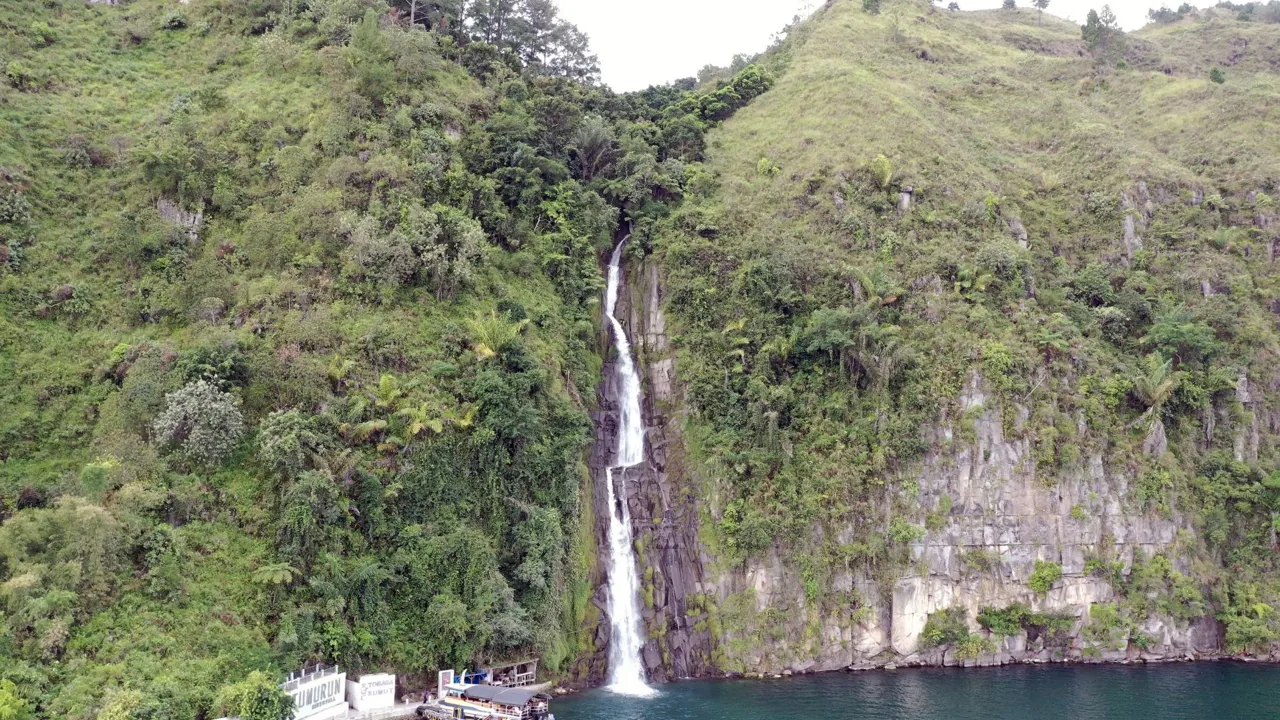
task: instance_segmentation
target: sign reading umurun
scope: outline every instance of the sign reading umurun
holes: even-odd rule
[[[335,666],[321,666],[292,674],[280,687],[293,698],[295,708],[292,720],[326,720],[344,715],[347,711],[346,690],[346,675]]]

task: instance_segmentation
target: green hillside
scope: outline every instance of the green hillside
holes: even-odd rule
[[[869,568],[888,592],[896,578],[913,572],[907,548],[947,523],[951,506],[920,506],[917,481],[924,458],[969,446],[981,407],[964,406],[960,396],[975,378],[1003,414],[1006,437],[1033,443],[1028,467],[1047,488],[1081,474],[1091,456],[1132,479],[1124,511],[1183,520],[1196,530],[1177,542],[1195,591],[1170,603],[1195,609],[1208,597],[1234,648],[1266,648],[1280,630],[1275,544],[1280,502],[1274,391],[1280,354],[1275,317],[1280,281],[1276,268],[1280,84],[1280,25],[1243,21],[1221,9],[1128,35],[1107,28],[1091,47],[1080,27],[1031,10],[952,13],[917,3],[889,3],[872,15],[858,2],[833,2],[795,33],[777,85],[707,138],[716,187],[683,207],[659,247],[691,413],[687,429],[707,499],[704,535],[725,569],[778,546],[803,578],[810,607],[839,608],[850,602],[827,590],[831,577],[852,567]],[[1145,608],[1139,583],[1118,575],[1117,590]],[[1076,522],[1106,512],[1097,498],[1071,511]],[[738,611],[726,624],[751,625]]]
[[[599,616],[590,455],[606,342],[598,312],[602,258],[629,231],[629,259],[659,268],[682,406],[669,408],[672,454],[693,481],[710,576],[771,555],[798,572],[810,609],[851,614],[868,606],[830,589],[835,573],[866,568],[886,591],[912,568],[911,544],[947,525],[951,503],[923,506],[917,478],[924,459],[974,443],[974,387],[1002,412],[1005,432],[1035,449],[1028,469],[1049,489],[1096,459],[1128,478],[1125,512],[1180,522],[1175,554],[1126,564],[1098,552],[1088,568],[1117,587],[1114,625],[1133,629],[1150,614],[1217,618],[1231,652],[1263,650],[1280,639],[1280,394],[1280,276],[1274,264],[1280,233],[1280,28],[1262,6],[1206,11],[1127,35],[1103,22],[1085,28],[1030,10],[956,13],[915,0],[829,2],[751,65],[622,96],[600,86],[585,38],[546,1],[127,0],[121,5],[15,0],[0,5],[0,649],[0,718],[203,719],[244,711],[244,698],[305,663],[334,662],[353,672],[388,670],[416,683],[438,668],[539,655],[547,679],[588,682]],[[740,671],[743,645],[772,635],[780,609],[690,593],[681,620],[722,641],[711,664]],[[1088,501],[1071,518],[1104,513]]]
[[[222,687],[260,669],[272,677],[312,661],[338,662],[352,671],[388,669],[406,676],[537,652],[548,672],[564,674],[587,651],[594,561],[586,455],[601,361],[593,316],[603,282],[597,260],[624,221],[644,232],[676,197],[710,120],[697,101],[662,115],[685,91],[668,86],[624,97],[589,83],[596,71],[583,37],[546,2],[415,6],[416,20],[378,0],[85,4],[31,1],[5,3],[0,15],[0,366],[0,682],[0,716],[207,718],[238,709]],[[752,93],[718,104],[728,112]]]

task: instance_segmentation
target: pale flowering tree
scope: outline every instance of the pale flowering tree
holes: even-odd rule
[[[234,450],[245,430],[244,420],[236,398],[204,380],[198,380],[166,395],[167,407],[153,423],[152,428],[156,442],[163,446],[169,446],[198,463],[213,465],[226,458]]]

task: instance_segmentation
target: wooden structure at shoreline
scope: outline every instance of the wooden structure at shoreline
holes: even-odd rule
[[[480,668],[473,672],[463,672],[459,677],[460,681],[467,684],[486,685],[505,687],[524,687],[537,685],[537,672],[538,658],[513,663]]]

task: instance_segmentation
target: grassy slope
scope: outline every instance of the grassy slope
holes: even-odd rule
[[[326,367],[335,354],[356,362],[347,384],[353,397],[366,394],[386,371],[435,390],[424,369],[458,360],[465,323],[505,301],[519,304],[534,322],[525,341],[549,378],[547,393],[580,411],[577,386],[588,396],[599,367],[580,340],[572,351],[565,340],[578,331],[560,295],[529,252],[508,252],[489,246],[469,288],[454,302],[438,302],[426,288],[337,287],[344,260],[334,255],[331,229],[341,204],[326,186],[319,145],[350,130],[321,57],[309,49],[265,51],[260,40],[217,25],[213,2],[177,8],[172,2],[141,0],[120,7],[10,2],[0,8],[0,64],[17,58],[34,77],[35,89],[0,88],[0,163],[33,204],[31,238],[19,272],[0,274],[0,507],[11,513],[25,491],[50,504],[57,495],[87,493],[77,477],[84,464],[107,453],[124,458],[126,471],[107,498],[113,513],[143,524],[127,528],[131,548],[157,515],[176,521],[182,597],[151,594],[146,577],[128,576],[110,610],[78,618],[69,636],[44,635],[57,662],[9,665],[0,674],[21,684],[49,717],[87,717],[100,707],[105,687],[172,685],[181,696],[207,708],[213,688],[252,669],[282,663],[268,618],[280,609],[269,588],[247,582],[255,568],[275,560],[272,492],[242,453],[230,467],[205,478],[166,473],[152,450],[122,430],[118,416],[99,421],[104,402],[118,393],[105,374],[119,345],[158,347],[172,354],[231,341],[243,349],[256,379],[241,395],[250,423],[281,407],[320,408],[332,401]],[[153,251],[167,247],[174,232],[155,217],[156,190],[144,181],[137,157],[204,90],[216,91],[226,103],[202,113],[200,136],[226,158],[232,199],[213,208],[181,271],[167,274]],[[465,131],[470,110],[493,97],[456,66],[443,62],[413,93],[413,102],[433,107],[443,122]],[[296,193],[262,168],[284,157],[279,148],[304,149],[300,186],[314,180],[316,193]],[[92,167],[74,167],[64,159],[76,136],[102,154]],[[397,151],[373,122],[370,136],[347,146],[348,153]],[[571,592],[583,595],[589,553],[574,551]],[[216,322],[198,319],[205,298],[219,298],[229,310]],[[58,35],[47,47],[35,40],[32,22],[46,22]],[[74,287],[75,308],[52,298],[55,288]],[[163,29],[170,15],[184,16],[186,28]],[[20,650],[0,633],[0,655]],[[591,521],[565,518],[571,535]],[[229,244],[238,258],[226,263],[220,254]]]
[[[719,482],[710,541],[732,560],[780,536],[784,547],[811,546],[813,522],[855,528],[853,544],[825,547],[828,566],[862,558],[883,569],[923,517],[909,480],[922,425],[955,415],[955,398],[969,369],[981,369],[1004,401],[1027,404],[1033,416],[1021,434],[1035,441],[1038,473],[1048,484],[1092,451],[1142,477],[1160,469],[1178,479],[1159,492],[1200,520],[1217,516],[1203,464],[1215,451],[1230,454],[1232,429],[1220,425],[1210,447],[1199,441],[1202,405],[1239,409],[1227,384],[1204,380],[1245,366],[1256,388],[1271,381],[1280,358],[1270,302],[1280,295],[1280,279],[1266,253],[1276,231],[1254,227],[1255,215],[1274,213],[1280,138],[1274,131],[1280,99],[1280,28],[1213,16],[1132,34],[1123,66],[1094,61],[1080,39],[1080,27],[1032,11],[948,13],[919,2],[892,2],[877,16],[866,15],[855,1],[831,2],[802,28],[776,86],[710,136],[710,166],[719,173],[720,192],[689,209],[687,228],[718,227],[716,239],[677,235],[663,245],[695,413],[689,433]],[[867,428],[878,404],[868,398],[872,380],[850,384],[822,352],[805,352],[807,318],[819,309],[858,306],[865,297],[856,271],[872,274],[886,305],[871,310],[870,327],[890,327],[910,360],[890,384],[889,426],[900,417],[906,428]],[[1142,357],[1162,348],[1145,337],[1159,317],[1188,316],[1213,328],[1213,357],[1177,365],[1187,374],[1165,413],[1172,449],[1164,459],[1143,456],[1133,380],[1144,372]],[[1166,191],[1144,231],[1146,249],[1128,266],[1123,249],[1121,196],[1135,197],[1139,181]],[[1130,317],[1118,334],[1104,332],[1097,307],[1082,299],[1085,268],[1099,267]],[[1270,583],[1273,600],[1277,589],[1263,538],[1249,561],[1230,543],[1201,542],[1193,552]],[[994,248],[1026,266],[978,290],[963,284],[992,268],[981,254]],[[1265,534],[1272,518],[1244,504],[1238,532]],[[895,177],[884,190],[868,177],[876,155],[887,156]],[[1256,474],[1276,469],[1275,439],[1264,430]],[[1008,219],[1019,218],[1029,233],[1029,253],[1012,249]],[[912,211],[894,212],[899,188],[914,187]],[[1203,569],[1206,591],[1219,592],[1219,570]],[[1213,210],[1190,203],[1196,191],[1217,198]],[[823,564],[800,563],[806,577],[824,578]],[[1212,67],[1225,68],[1226,84],[1209,82]],[[1219,294],[1202,298],[1200,280],[1207,280]],[[1047,327],[1066,341],[1048,349]],[[1076,434],[1077,416],[1088,417],[1088,431]],[[1255,398],[1259,408],[1276,406],[1269,395]]]
[[[1262,130],[1275,116],[1268,111],[1280,86],[1276,74],[1265,71],[1275,57],[1275,27],[1225,21],[1158,28],[1134,37],[1142,55],[1142,67],[1111,72],[1099,83],[1076,26],[1048,15],[1040,25],[1032,12],[928,13],[916,4],[900,4],[899,39],[887,14],[869,17],[847,3],[836,3],[820,20],[775,89],[725,125],[712,163],[726,174],[726,201],[745,208],[767,198],[770,210],[785,202],[788,182],[772,188],[744,187],[740,181],[753,175],[760,155],[778,162],[785,177],[807,177],[825,166],[851,170],[883,152],[906,170],[901,181],[936,197],[945,186],[958,194],[993,192],[1014,198],[1036,191],[1045,172],[1057,174],[1061,185],[1076,193],[1102,188],[1114,191],[1131,182],[1220,183],[1232,189],[1266,186],[1280,139]],[[1229,72],[1231,82],[1217,87],[1208,80],[1208,68],[1230,58],[1231,48],[1246,44],[1254,49]],[[923,49],[936,61],[924,63],[915,54]],[[1173,76],[1158,72],[1160,66],[1174,68]]]
[[[229,107],[218,119],[231,147],[256,123],[279,141],[321,132],[333,109],[317,60],[304,56],[283,72],[247,38],[211,31],[196,7],[185,12],[195,29],[165,30],[158,28],[171,3],[137,2],[121,8],[59,4],[53,12],[14,6],[6,17],[3,56],[20,58],[49,88],[38,93],[1,89],[5,124],[15,130],[0,140],[0,164],[30,189],[37,241],[27,251],[22,276],[4,277],[5,334],[14,368],[4,390],[17,394],[5,415],[6,426],[25,441],[23,459],[48,455],[58,459],[46,471],[26,475],[22,482],[51,483],[58,472],[76,468],[87,456],[67,452],[83,445],[98,397],[79,391],[117,344],[168,339],[180,344],[199,344],[212,327],[184,328],[187,318],[174,318],[160,327],[137,322],[139,291],[176,295],[177,304],[196,306],[201,293],[222,297],[228,304],[262,308],[264,317],[240,317],[241,325],[270,324],[298,309],[295,298],[310,279],[303,268],[288,268],[290,250],[305,255],[305,238],[278,238],[265,247],[254,247],[254,219],[286,208],[271,204],[272,187],[238,188],[242,193],[259,196],[261,202],[231,218],[214,213],[207,237],[240,241],[250,260],[232,273],[204,266],[200,276],[157,288],[146,286],[119,247],[133,229],[123,218],[147,212],[157,194],[145,185],[129,155],[162,131],[174,102],[187,102],[202,87],[220,92]],[[354,338],[383,321],[401,333],[418,333],[421,313],[468,318],[469,312],[428,306],[406,313],[414,298],[400,307],[332,315],[340,341],[323,350],[341,350],[340,338]],[[91,307],[59,322],[37,322],[30,311],[49,304],[49,292],[68,283],[82,290]],[[428,88],[446,108],[466,107],[479,92],[463,75],[443,73]],[[106,154],[108,170],[72,168],[62,159],[72,137],[82,137]],[[59,35],[53,45],[39,48],[27,26],[44,17]],[[256,231],[290,235],[300,232],[292,223]],[[236,160],[243,168],[270,158],[245,156],[242,150]],[[331,288],[317,288],[324,304],[337,300]],[[204,244],[205,261],[211,260],[218,243]],[[145,35],[145,41],[130,40],[130,33]],[[511,278],[485,278],[505,285]]]

